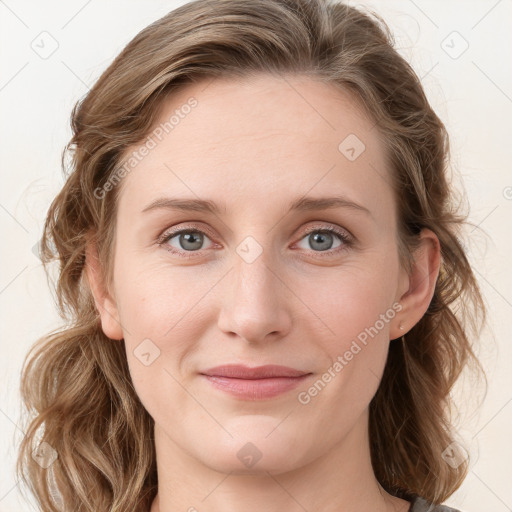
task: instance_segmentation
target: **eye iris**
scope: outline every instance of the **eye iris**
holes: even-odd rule
[[[204,240],[204,234],[200,231],[194,230],[196,231],[183,231],[167,238],[167,240],[178,237],[180,248],[188,252],[200,250]],[[318,251],[325,251],[330,250],[333,246],[333,238],[336,235],[329,230],[318,230],[310,233],[308,237],[311,247]]]
[[[184,233],[180,234],[179,238],[180,246],[184,249],[192,250],[196,250],[200,249],[203,241],[202,234],[195,232],[193,233]],[[186,245],[187,243],[191,243],[192,247]]]
[[[333,242],[333,238],[332,234],[316,232],[316,233],[310,235],[310,241],[314,249],[315,243],[319,243],[321,247],[316,247],[317,249],[322,250],[327,250],[331,248]],[[326,242],[327,239],[327,244]]]

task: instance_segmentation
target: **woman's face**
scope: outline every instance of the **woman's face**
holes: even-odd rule
[[[337,446],[347,435],[365,430],[368,406],[380,383],[390,340],[399,337],[398,322],[405,319],[399,302],[410,283],[398,260],[395,205],[379,133],[350,96],[332,87],[306,78],[290,77],[283,79],[264,75],[238,82],[220,79],[195,83],[168,101],[157,124],[174,120],[153,132],[153,141],[133,149],[139,160],[122,180],[118,209],[114,267],[113,300],[102,314],[103,328],[110,338],[124,338],[130,371],[137,394],[156,423],[157,442],[220,471],[284,470],[304,465]],[[249,366],[282,365],[309,374],[299,379],[276,379],[263,382],[209,379],[203,375],[210,368],[230,363]]]

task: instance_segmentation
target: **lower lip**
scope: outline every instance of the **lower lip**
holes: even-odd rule
[[[244,379],[215,376],[203,375],[215,388],[219,389],[239,398],[247,400],[261,400],[274,397],[291,390],[295,388],[312,374],[307,374],[299,377],[277,377],[257,379]]]

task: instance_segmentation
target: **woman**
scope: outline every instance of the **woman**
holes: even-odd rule
[[[430,106],[414,71],[393,48],[391,35],[381,19],[341,3],[318,0],[197,0],[180,7],[137,34],[72,113],[72,171],[48,212],[42,244],[45,265],[55,258],[60,262],[57,296],[68,326],[43,338],[27,358],[22,376],[22,395],[31,415],[17,465],[44,510],[173,512],[188,511],[454,511],[440,504],[460,486],[468,469],[467,458],[455,440],[450,420],[450,389],[465,366],[480,369],[469,342],[486,318],[480,290],[457,235],[466,220],[453,209],[454,196],[445,176],[449,149],[446,129]]]

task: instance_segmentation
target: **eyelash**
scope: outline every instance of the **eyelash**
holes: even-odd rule
[[[316,227],[308,228],[307,230],[299,241],[303,240],[307,236],[313,233],[319,232],[320,233],[331,233],[337,235],[340,239],[342,243],[338,248],[332,249],[325,251],[310,251],[321,257],[331,256],[347,249],[350,248],[353,242],[352,238],[345,232],[330,226],[324,226],[320,228],[315,226]],[[158,238],[157,243],[160,246],[164,246],[171,239],[178,235],[188,233],[200,233],[207,236],[208,238],[212,238],[208,232],[194,227],[188,227],[171,231],[167,231]],[[171,253],[184,258],[192,258],[202,251],[180,251],[169,245],[163,248]]]

